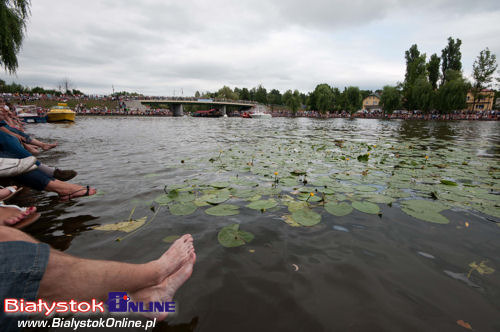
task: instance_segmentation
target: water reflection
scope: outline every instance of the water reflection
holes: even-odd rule
[[[135,217],[152,216],[150,205],[153,198],[162,193],[165,184],[181,183],[187,178],[215,178],[219,176],[200,167],[180,167],[182,159],[188,164],[201,158],[208,159],[220,150],[319,138],[327,140],[350,139],[374,143],[380,138],[390,138],[398,143],[411,138],[435,138],[434,146],[420,146],[423,150],[438,147],[445,141],[449,148],[459,149],[462,141],[473,144],[479,152],[499,158],[500,124],[494,122],[394,121],[359,119],[314,120],[308,118],[260,120],[236,119],[80,117],[72,127],[50,124],[30,125],[29,131],[42,139],[57,139],[61,146],[40,158],[50,165],[79,170],[76,182],[93,185],[103,192],[102,196],[61,203],[45,194],[27,195],[20,200],[38,205],[43,214],[39,222],[29,227],[28,232],[62,250],[89,258],[112,259],[137,263],[156,258],[169,247],[162,238],[188,232],[194,235],[198,258],[193,276],[176,297],[182,311],[171,321],[160,325],[156,330],[201,331],[303,330],[308,331],[357,330],[362,331],[385,330],[423,331],[429,329],[454,330],[458,319],[468,319],[475,329],[489,331],[500,325],[500,273],[484,276],[473,274],[470,279],[478,288],[450,275],[461,276],[468,271],[468,263],[487,259],[496,270],[500,270],[498,237],[500,228],[468,211],[450,210],[444,213],[453,222],[445,226],[412,221],[396,206],[381,205],[382,218],[355,212],[346,217],[338,218],[324,213],[321,224],[314,228],[291,228],[279,219],[286,212],[282,209],[261,214],[245,210],[237,217],[211,218],[200,209],[188,217],[172,216],[164,207],[152,223],[126,240],[117,242],[117,233],[92,230],[94,225],[126,220],[135,206]],[[256,236],[249,246],[228,249],[217,244],[217,232],[221,227],[238,222]],[[465,230],[457,227],[466,221],[472,226]],[[434,259],[423,256],[419,252],[431,255]]]

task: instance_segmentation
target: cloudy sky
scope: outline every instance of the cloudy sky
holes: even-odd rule
[[[429,56],[433,53],[441,54],[449,36],[462,39],[462,58],[465,76],[470,76],[473,61],[480,51],[487,47],[500,57],[500,1],[436,0],[432,1],[412,0],[343,1],[337,0],[213,0],[209,1],[195,0],[172,1],[164,0],[87,0],[83,1],[46,0],[33,2],[26,38],[19,56],[19,70],[12,77],[2,70],[0,78],[8,82],[14,81],[23,85],[56,88],[64,78],[68,78],[74,87],[88,93],[109,94],[112,89],[134,91],[150,95],[191,95],[196,91],[216,90],[224,85],[250,88],[261,84],[268,89],[312,91],[317,84],[325,83],[342,88],[350,84],[366,89],[375,89],[404,80],[404,52],[414,43]]]

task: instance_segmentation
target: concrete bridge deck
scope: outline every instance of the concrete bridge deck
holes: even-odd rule
[[[214,105],[221,106],[222,111],[225,115],[226,111],[226,107],[231,106],[250,108],[255,107],[259,104],[258,103],[249,101],[239,101],[219,99],[187,98],[182,98],[168,97],[164,99],[153,99],[137,100],[142,104],[147,104],[151,105],[158,104],[168,104],[172,106],[173,112],[175,116],[183,116],[183,104],[208,105]]]

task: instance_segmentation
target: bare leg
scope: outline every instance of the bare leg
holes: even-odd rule
[[[41,281],[38,296],[49,301],[55,301],[73,299],[82,301],[94,298],[101,300],[106,300],[109,291],[116,290],[121,290],[133,293],[139,290],[159,284],[166,279],[173,270],[181,268],[183,261],[165,262],[164,255],[160,259],[143,264],[132,264],[109,261],[82,259],[71,256],[51,248],[49,260],[45,273]],[[0,226],[0,241],[24,241],[36,243],[37,241],[23,232],[7,227]],[[185,238],[177,244],[173,243],[172,247],[177,246],[181,243],[190,243],[183,248],[189,253],[188,258],[194,251],[191,241],[187,242]],[[164,265],[171,264],[171,268]]]
[[[40,152],[36,146],[29,144],[24,143],[22,144],[25,149],[33,155],[38,155]]]
[[[193,252],[190,257],[189,261],[185,264],[176,272],[170,275],[160,283],[151,287],[145,288],[131,294],[131,298],[137,301],[150,302],[170,302],[172,301],[177,290],[188,280],[192,273],[194,264],[196,260],[196,254]],[[166,318],[168,313],[155,312],[145,315],[151,318],[157,318],[158,320],[162,320]]]
[[[36,139],[31,138],[31,140],[30,144],[32,144],[42,148],[45,151],[49,150],[57,146],[59,144],[56,142],[51,144],[42,142]]]

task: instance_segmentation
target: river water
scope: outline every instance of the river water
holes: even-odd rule
[[[40,160],[63,169],[76,169],[80,174],[71,181],[99,188],[99,196],[59,202],[54,194],[27,192],[18,198],[17,204],[35,204],[42,213],[41,220],[26,229],[28,233],[60,250],[81,257],[139,263],[158,258],[170,245],[162,240],[167,236],[191,233],[196,241],[197,261],[192,277],[178,292],[175,299],[179,310],[176,316],[157,326],[158,331],[459,331],[458,319],[470,323],[475,331],[500,331],[500,227],[494,223],[500,220],[474,211],[451,209],[441,213],[451,221],[444,225],[425,222],[409,216],[396,206],[380,204],[381,216],[354,211],[345,217],[335,217],[323,211],[321,223],[312,227],[291,227],[280,219],[287,207],[282,206],[263,212],[244,208],[242,202],[239,215],[220,217],[208,216],[201,207],[188,216],[173,216],[165,206],[159,206],[152,201],[164,192],[165,186],[183,183],[186,179],[223,180],[236,172],[207,168],[202,161],[234,149],[244,150],[296,140],[303,142],[340,139],[373,142],[384,138],[403,144],[407,141],[436,139],[437,145],[471,146],[480,159],[498,162],[500,155],[500,122],[449,122],[389,121],[367,119],[347,120],[286,119],[256,120],[236,118],[216,119],[129,117],[78,117],[75,124],[37,124],[28,126],[28,132],[46,141],[58,140],[59,147],[42,155]],[[95,226],[126,220],[135,206],[134,217],[153,216],[151,205],[158,213],[154,220],[121,241],[115,241],[125,233],[95,230]],[[256,237],[253,241],[241,247],[225,248],[218,243],[217,235],[222,226],[238,223]],[[467,277],[472,262],[483,262],[495,272],[482,274],[474,271]]]

